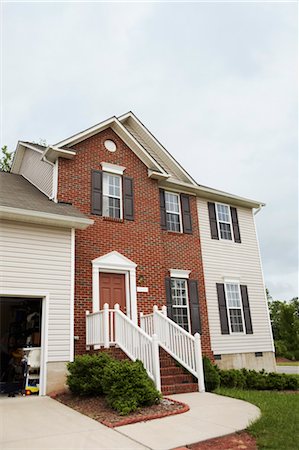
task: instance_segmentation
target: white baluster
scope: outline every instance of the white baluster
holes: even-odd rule
[[[109,306],[106,302],[104,305],[103,318],[103,332],[104,344],[104,348],[109,348]]]
[[[90,342],[89,330],[90,326],[89,316],[90,312],[88,311],[86,311],[86,343],[89,344]],[[90,350],[90,345],[86,345],[86,350]]]
[[[152,351],[153,369],[155,380],[155,384],[158,391],[161,391],[161,387],[160,368],[159,351],[159,347],[158,338],[156,334],[153,334],[152,339]]]

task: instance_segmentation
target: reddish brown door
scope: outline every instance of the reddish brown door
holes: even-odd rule
[[[106,302],[110,306],[108,307],[112,309],[117,302],[120,306],[120,308],[124,313],[126,310],[126,304],[125,281],[125,274],[105,273],[100,273],[100,297],[101,309]]]

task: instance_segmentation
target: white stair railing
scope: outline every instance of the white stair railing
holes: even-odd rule
[[[150,336],[128,318],[119,308],[117,303],[113,309],[109,309],[108,304],[105,304],[103,310],[91,314],[87,311],[86,316],[86,345],[88,349],[91,345],[98,346],[104,346],[104,348],[109,348],[110,344],[116,344],[126,353],[128,357],[134,361],[138,359],[142,362],[148,374],[153,380],[157,389],[161,391],[160,367],[159,352],[159,346],[157,336],[154,334]]]
[[[192,374],[198,379],[199,392],[205,392],[201,345],[201,339],[199,333],[197,333],[193,336],[188,332],[166,316],[166,308],[163,306],[161,313],[155,305],[153,312],[153,329],[158,338],[159,345],[175,359]]]

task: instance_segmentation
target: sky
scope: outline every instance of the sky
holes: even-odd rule
[[[288,300],[298,295],[298,32],[297,2],[278,2],[118,3],[32,2],[2,2],[2,47],[1,146],[5,144],[13,151],[18,140],[46,141],[49,145],[113,116],[132,110],[194,178],[201,184],[264,202],[268,205],[256,217],[266,285],[274,299]]]

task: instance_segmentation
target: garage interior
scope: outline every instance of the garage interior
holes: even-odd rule
[[[42,298],[5,297],[0,297],[0,337],[1,355],[0,378],[0,393],[12,396],[19,394],[31,395],[39,393],[40,378],[41,340],[42,308]]]

